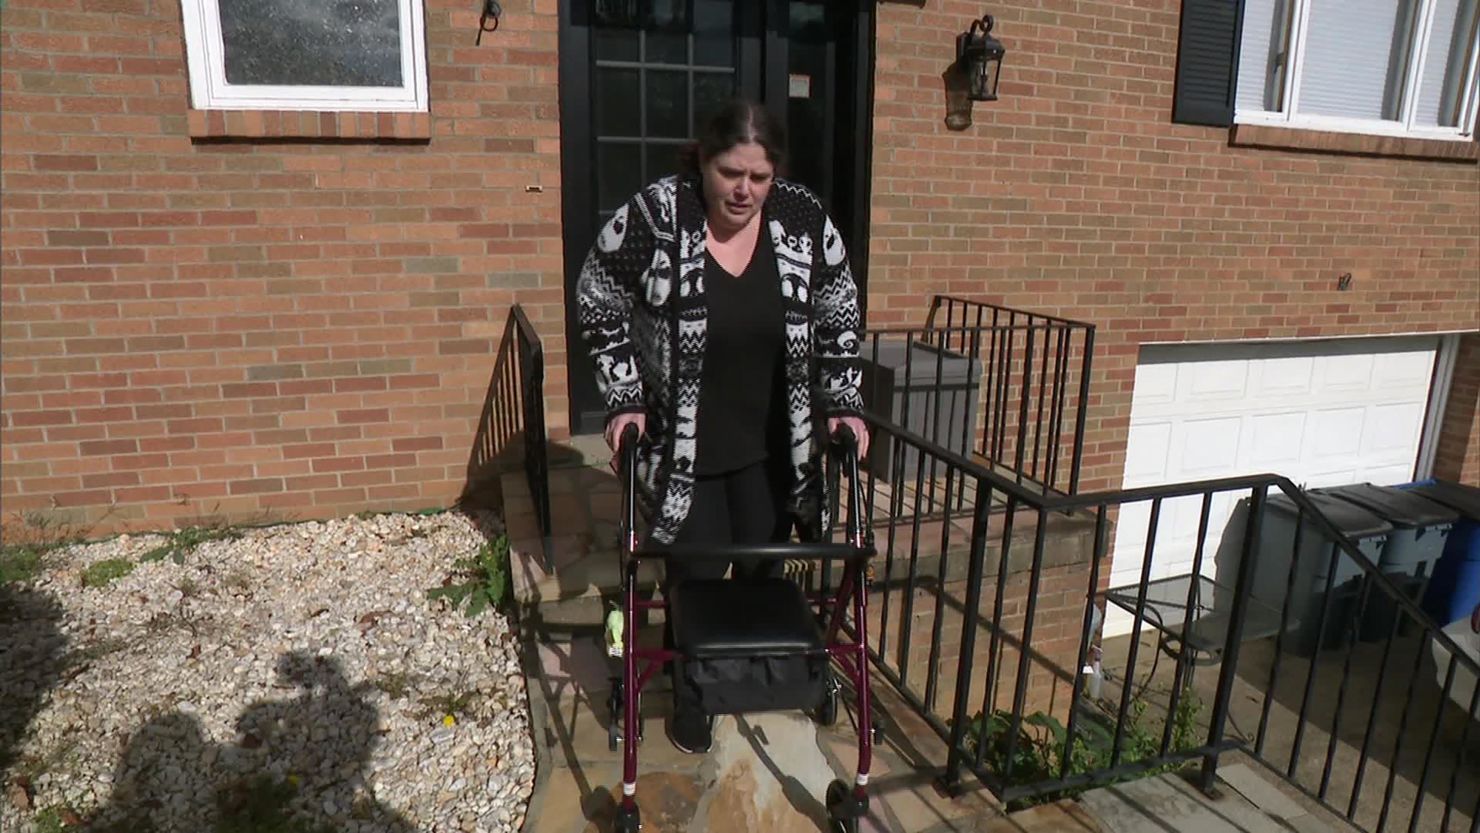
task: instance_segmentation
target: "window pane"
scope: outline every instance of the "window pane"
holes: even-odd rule
[[[645,33],[646,55],[644,60],[648,63],[663,63],[684,65],[688,63],[688,35],[683,33],[649,31]]]
[[[698,65],[719,66],[734,66],[734,31],[733,18],[735,5],[727,0],[694,0],[694,63]]]
[[[402,87],[399,0],[334,0],[309,4],[296,0],[219,0],[226,81],[231,84]]]
[[[684,32],[688,31],[687,6],[687,0],[646,0],[650,7],[650,26]]]
[[[734,76],[730,73],[696,73],[694,77],[694,117],[693,136],[699,132],[699,126],[734,94]]]
[[[1306,40],[1298,108],[1301,113],[1378,120],[1396,120],[1400,113],[1402,80],[1406,70],[1416,0],[1312,0]]]
[[[678,172],[678,159],[681,146],[672,144],[648,144],[645,151],[647,167],[644,179],[645,183]]]
[[[1291,9],[1289,0],[1246,0],[1237,84],[1237,108],[1244,111],[1281,112],[1283,106],[1282,95]]]
[[[595,31],[595,54],[598,60],[625,61],[639,61],[639,31],[632,29],[598,28]]]
[[[1415,124],[1421,127],[1458,127],[1461,98],[1464,92],[1465,74],[1473,41],[1477,3],[1473,0],[1436,0],[1433,24],[1429,36],[1427,54],[1419,86]]]
[[[640,26],[643,20],[642,11],[643,3],[639,0],[594,0],[594,15],[597,22],[602,25],[609,26],[622,26],[631,27]]]
[[[688,76],[686,72],[647,70],[647,107],[646,136],[684,138],[688,136],[689,117],[688,112]]]
[[[639,71],[635,69],[616,69],[603,67],[596,69],[595,97],[596,131],[598,135],[636,137],[641,135],[639,116]]]
[[[614,210],[622,205],[643,186],[641,164],[641,146],[637,143],[603,143],[597,145],[597,183],[599,210]]]

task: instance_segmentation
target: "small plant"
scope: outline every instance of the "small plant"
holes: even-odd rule
[[[265,775],[242,781],[221,791],[218,796],[219,820],[214,833],[329,833],[327,828],[311,824],[302,818],[295,818],[288,807],[299,792],[295,778],[280,780]]]
[[[135,564],[127,559],[117,558],[103,560],[90,565],[84,572],[82,578],[82,586],[97,588],[106,586],[112,582],[129,574],[134,570]]]
[[[457,695],[445,694],[420,698],[418,702],[424,707],[417,716],[423,720],[437,720],[445,725],[452,725],[479,698],[475,692],[463,692]]]
[[[7,545],[0,549],[0,584],[28,581],[40,571],[42,550],[32,545]]]
[[[51,806],[38,813],[35,818],[35,833],[65,833],[64,816],[67,811],[59,806]]]
[[[1115,742],[1115,724],[1107,716],[1089,710],[1081,711],[1066,771],[1064,758],[1068,731],[1058,719],[1041,711],[1023,716],[1011,754],[1012,766],[1009,781],[1014,784],[1029,784],[1058,778],[1062,773],[1069,776],[1100,771],[1111,766]],[[1000,774],[1007,771],[1011,713],[999,710],[985,716],[978,712],[966,729],[967,754],[975,754],[978,744],[986,745],[982,755],[985,767]],[[1158,757],[1166,724],[1149,726],[1145,718],[1147,704],[1139,698],[1130,703],[1122,732],[1119,764],[1127,764]],[[1198,716],[1203,704],[1190,689],[1183,692],[1174,715],[1170,715],[1171,740],[1169,751],[1188,749],[1198,745]],[[1048,793],[1011,803],[1010,810],[1077,795],[1083,788]],[[1173,762],[1134,774],[1131,778],[1147,777],[1182,768],[1185,763]]]
[[[30,580],[40,572],[47,554],[55,550],[84,541],[91,530],[91,526],[77,523],[65,517],[35,511],[15,515],[12,520],[3,525],[3,543],[0,547],[0,584]],[[112,512],[104,513],[104,519]]]
[[[374,686],[391,698],[399,700],[405,697],[409,690],[409,676],[403,672],[394,672],[376,678],[373,682]]]
[[[229,572],[222,580],[222,584],[228,591],[244,593],[248,591],[252,585],[252,579],[250,574],[244,570],[240,569],[236,569]]]
[[[202,544],[212,541],[240,538],[242,533],[234,527],[215,525],[213,526],[191,526],[167,533],[167,542],[147,552],[139,558],[140,563],[159,561],[168,557],[178,565],[182,565],[186,557]]]
[[[454,610],[467,601],[466,616],[474,617],[491,607],[497,610],[503,606],[509,590],[509,549],[507,536],[501,536],[495,540],[485,544],[473,558],[459,559],[455,564],[457,572],[444,581],[442,586],[427,591],[427,598],[431,600],[447,598]]]

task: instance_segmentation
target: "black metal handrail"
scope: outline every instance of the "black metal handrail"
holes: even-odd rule
[[[516,304],[510,309],[495,361],[492,380],[486,398],[469,465],[468,478],[470,485],[500,471],[500,458],[510,451],[512,442],[517,438],[521,441],[523,465],[538,526],[547,569],[553,569],[552,520],[550,503],[548,455],[543,396],[544,379],[543,348],[540,338],[521,307]]]
[[[1049,492],[1077,493],[1082,471],[1095,330],[1092,324],[951,296],[935,295],[924,328],[874,328],[867,331],[860,355],[876,375],[864,385],[872,411],[964,454],[970,450],[1010,472],[1016,481]],[[894,390],[907,392],[892,404],[878,380],[891,376]],[[903,362],[887,372],[888,354],[903,345]],[[947,367],[965,361],[963,368]]]
[[[1008,802],[1102,784],[1201,758],[1203,786],[1211,788],[1220,755],[1238,749],[1354,824],[1387,825],[1404,744],[1424,753],[1417,798],[1408,806],[1410,830],[1418,829],[1432,772],[1440,765],[1437,725],[1421,730],[1428,740],[1406,738],[1420,657],[1435,643],[1450,654],[1440,698],[1448,697],[1460,671],[1480,677],[1480,666],[1424,614],[1414,599],[1342,534],[1288,478],[1268,474],[1087,494],[1045,493],[876,414],[869,415],[876,443],[889,442],[891,475],[881,487],[879,466],[869,469],[868,510],[883,563],[873,587],[882,594],[872,659],[879,672],[949,745],[942,786],[958,790],[967,771]],[[1380,604],[1395,611],[1382,648],[1385,669],[1403,627],[1419,632],[1397,739],[1387,760],[1388,778],[1380,808],[1358,807],[1364,771],[1381,757],[1374,741],[1382,685],[1399,683],[1380,679],[1363,735],[1355,777],[1335,776],[1343,708],[1351,686],[1356,640],[1347,643],[1334,710],[1311,710],[1319,657],[1311,659],[1292,733],[1280,730],[1278,742],[1291,741],[1287,760],[1272,751],[1270,721],[1281,672],[1292,673],[1286,634],[1294,628],[1291,607],[1305,536],[1316,534],[1332,542],[1319,608],[1318,633],[1343,621],[1331,609],[1338,559],[1358,566],[1360,593],[1343,625],[1354,636],[1365,611]],[[1215,563],[1206,551],[1213,501],[1221,497],[1246,497],[1244,521],[1231,522],[1223,540],[1238,565],[1218,604],[1227,624],[1213,653],[1220,665],[1205,726],[1198,722],[1196,742],[1175,736],[1173,721],[1188,705],[1194,668],[1189,651],[1178,653],[1166,718],[1158,738],[1148,740],[1131,710],[1141,637],[1148,615],[1148,593],[1163,509],[1180,501],[1200,504],[1198,536],[1181,612],[1187,624],[1210,600],[1200,597],[1205,564]],[[1094,623],[1112,517],[1129,505],[1151,504],[1127,660],[1114,716],[1088,711],[1083,670],[1095,647]],[[1259,543],[1270,491],[1285,494],[1295,507],[1296,526],[1268,676],[1249,684],[1239,679],[1258,563],[1284,554]],[[1044,587],[1047,542],[1055,519],[1076,519],[1093,539],[1087,564],[1079,565],[1077,656],[1044,656],[1034,631]],[[1066,726],[1028,712],[1030,677],[1056,662],[1058,683],[1070,689]],[[1332,718],[1319,784],[1300,770],[1302,741],[1319,719]],[[1239,684],[1264,697],[1255,738],[1228,732]],[[1446,830],[1460,789],[1468,722],[1450,773],[1443,818]],[[1089,738],[1105,738],[1104,760],[1089,760],[1083,747]],[[959,625],[959,646],[952,651],[944,629],[951,616]],[[1025,592],[1006,595],[1010,575],[1026,575]],[[917,621],[930,619],[930,642],[913,637]],[[984,670],[977,658],[978,632],[989,641]],[[934,611],[918,608],[917,596],[934,592]],[[953,599],[946,588],[964,573],[964,591]],[[1021,626],[1010,627],[1005,613],[1020,605]],[[1027,733],[1051,726],[1057,734],[1035,740]],[[1044,756],[1037,770],[1024,757],[1031,750]],[[1348,787],[1349,801],[1340,807],[1338,783]],[[983,584],[989,577],[995,586],[988,606]],[[1008,652],[1017,654],[1016,670],[1007,668]],[[940,681],[954,667],[954,687]]]

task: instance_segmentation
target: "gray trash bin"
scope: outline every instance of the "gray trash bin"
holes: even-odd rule
[[[1293,552],[1299,509],[1291,499],[1281,494],[1269,498],[1261,529],[1259,562],[1253,577],[1253,597],[1281,611],[1288,589],[1290,598],[1285,645],[1298,656],[1310,656],[1317,651],[1343,647],[1350,636],[1363,574],[1361,567],[1335,543],[1308,514],[1301,529],[1301,544],[1298,556]],[[1377,515],[1352,504],[1315,492],[1306,492],[1307,498],[1337,529],[1355,542],[1360,552],[1377,562],[1393,527]],[[1326,597],[1328,576],[1332,576],[1333,551],[1336,559],[1334,576],[1330,581],[1330,601],[1326,604],[1325,629],[1321,630],[1322,600]],[[1290,579],[1292,554],[1296,557],[1294,579]]]
[[[1442,554],[1453,525],[1460,515],[1457,511],[1408,491],[1369,484],[1356,484],[1320,490],[1326,494],[1367,510],[1393,525],[1394,531],[1389,535],[1378,560],[1379,567],[1417,604],[1422,600],[1437,562]],[[1392,631],[1394,620],[1398,615],[1398,605],[1386,593],[1375,591],[1370,593],[1362,626],[1362,639],[1369,641],[1385,640]]]
[[[872,344],[866,344],[861,352],[865,406],[873,413],[887,416],[894,423],[958,454],[969,455],[974,445],[979,383],[982,367],[981,359],[916,341],[906,362],[906,341],[880,338],[876,357]],[[871,443],[866,467],[881,480],[889,483],[894,476],[893,444],[888,433],[880,432]],[[914,479],[918,458],[916,450],[908,447],[904,451],[903,480]],[[925,477],[932,476],[927,466]]]

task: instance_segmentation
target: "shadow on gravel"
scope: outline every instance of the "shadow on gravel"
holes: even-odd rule
[[[57,686],[66,670],[66,638],[59,629],[63,611],[53,596],[14,585],[0,585],[0,772],[23,777],[25,768],[19,754],[19,745],[30,723],[39,712],[51,690]]]
[[[89,829],[94,833],[171,833],[177,831],[228,833],[325,833],[342,830],[347,819],[356,821],[358,829],[381,833],[415,833],[415,827],[394,810],[380,803],[369,791],[364,777],[379,735],[377,709],[365,696],[370,684],[350,685],[336,659],[294,652],[282,655],[276,667],[279,687],[299,689],[297,697],[259,701],[245,709],[236,722],[237,742],[227,745],[211,744],[196,717],[178,710],[151,719],[132,737],[115,773],[112,803],[95,815]]]

